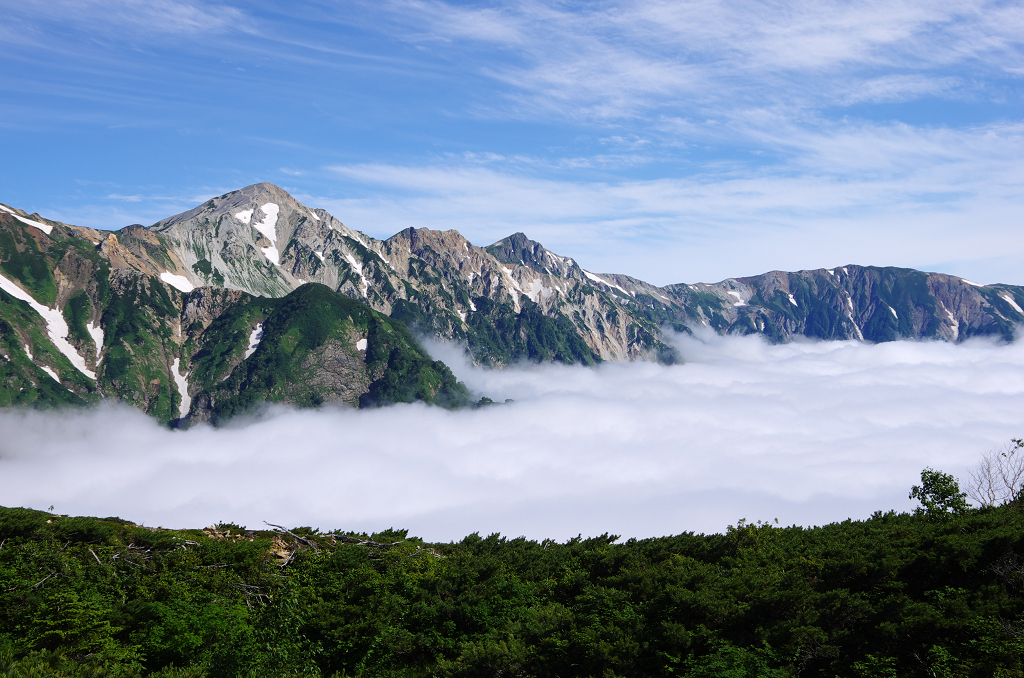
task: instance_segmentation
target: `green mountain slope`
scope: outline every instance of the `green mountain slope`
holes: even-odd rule
[[[443,363],[430,359],[403,324],[373,311],[366,305],[335,293],[323,285],[308,284],[279,299],[245,296],[222,313],[202,332],[186,331],[185,352],[191,352],[190,390],[197,392],[192,408],[194,420],[220,419],[248,409],[262,402],[287,403],[302,406],[317,406],[327,402],[338,402],[361,407],[419,400],[451,407],[469,404],[469,394]],[[259,337],[258,343],[248,341],[255,331]]]

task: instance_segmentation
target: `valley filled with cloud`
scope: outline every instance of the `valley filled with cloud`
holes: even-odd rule
[[[909,489],[926,465],[963,477],[982,455],[1021,435],[1020,413],[1024,407],[1024,344],[971,340],[959,345],[942,342],[799,342],[773,346],[756,337],[722,337],[676,337],[685,364],[617,363],[591,368],[556,365],[525,365],[498,371],[467,365],[458,345],[429,345],[477,393],[508,403],[459,412],[412,404],[365,411],[331,407],[315,410],[271,409],[218,429],[201,425],[186,431],[164,429],[144,414],[116,404],[83,410],[0,412],[0,493],[7,505],[47,508],[66,514],[117,515],[153,526],[184,527],[231,521],[255,527],[263,522],[372,531],[394,526],[430,540],[456,540],[472,532],[559,539],[610,532],[634,538],[692,531],[718,533],[741,518],[810,525],[866,516],[877,510],[910,510]]]

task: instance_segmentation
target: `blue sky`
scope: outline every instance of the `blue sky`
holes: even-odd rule
[[[660,2],[452,2],[409,0],[278,2],[201,2],[193,0],[0,0],[5,19],[0,28],[0,201],[50,217],[103,229],[149,223],[251,182],[270,181],[377,238],[409,226],[457,229],[480,245],[520,230],[592,270],[627,273],[655,283],[712,281],[771,270],[828,267],[850,263],[906,266],[954,273],[981,282],[1024,283],[1024,12],[1020,2]]]

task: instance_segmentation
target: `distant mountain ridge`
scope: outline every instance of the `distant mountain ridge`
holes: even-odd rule
[[[625,275],[592,273],[518,232],[487,247],[475,246],[457,232],[410,228],[381,241],[354,231],[325,211],[304,206],[281,188],[263,182],[229,193],[148,227],[136,225],[110,232],[68,225],[0,205],[0,349],[7,375],[0,374],[0,404],[118,397],[169,421],[190,414],[194,420],[210,419],[265,400],[314,404],[327,398],[353,404],[418,399],[457,403],[468,397],[443,365],[429,360],[404,326],[444,339],[464,341],[476,362],[497,367],[521,360],[592,364],[605,359],[677,359],[664,333],[707,327],[724,334],[762,334],[775,343],[798,337],[886,341],[908,337],[958,341],[974,336],[997,336],[1009,341],[1024,318],[1024,288],[1010,285],[978,285],[954,276],[892,267],[850,266],[794,272],[777,271],[710,284],[677,284],[659,287]],[[256,346],[264,357],[249,359],[248,342],[265,326],[274,348]],[[369,335],[400,355],[382,355]]]
[[[708,326],[726,333],[762,333],[774,341],[786,341],[797,335],[818,338],[884,341],[902,338],[933,338],[956,341],[978,335],[997,335],[1010,340],[1017,324],[1024,321],[1022,288],[1009,285],[981,286],[953,276],[890,267],[850,266],[790,273],[778,271],[711,284],[678,284],[658,287],[629,276],[588,272],[570,257],[559,256],[519,232],[486,247],[475,246],[457,232],[410,228],[382,241],[350,229],[326,211],[307,208],[275,185],[256,184],[211,200],[188,212],[164,220],[145,230],[160,237],[180,264],[171,272],[186,278],[191,286],[224,286],[258,295],[279,296],[307,282],[319,282],[353,298],[361,298],[378,311],[410,321],[442,338],[466,339],[476,359],[496,365],[524,358],[576,361],[652,358],[665,349],[661,330],[666,323],[680,329]],[[487,342],[492,330],[513,327],[517,318],[535,307],[542,316],[561,322],[559,329],[575,333],[592,355],[543,340],[525,347],[501,347]],[[478,309],[477,299],[488,300],[487,310]],[[135,251],[145,248],[124,242]]]

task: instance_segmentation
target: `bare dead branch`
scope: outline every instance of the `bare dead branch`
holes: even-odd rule
[[[341,541],[351,543],[358,546],[367,546],[373,548],[388,549],[406,542],[408,540],[403,540],[391,543],[380,543],[369,540],[365,540],[347,535],[337,535],[331,534],[326,536],[334,538]]]
[[[30,587],[32,589],[36,588],[42,585],[46,581],[51,578],[59,574],[51,571],[49,575],[35,584]]]
[[[102,567],[102,563],[95,552],[90,548],[88,548],[89,552],[93,555],[97,563]]]
[[[981,507],[992,507],[1014,502],[1020,499],[1024,483],[1024,440],[1015,439],[1003,451],[992,451],[984,455],[975,469],[970,472],[967,491],[972,502]]]
[[[264,524],[276,529],[281,532],[290,535],[298,541],[308,546],[313,549],[315,553],[319,554],[319,548],[313,541],[299,536],[279,525],[272,524],[264,520]]]
[[[260,590],[263,588],[258,586],[245,584],[239,582],[235,582],[230,584],[230,586],[244,590]]]

